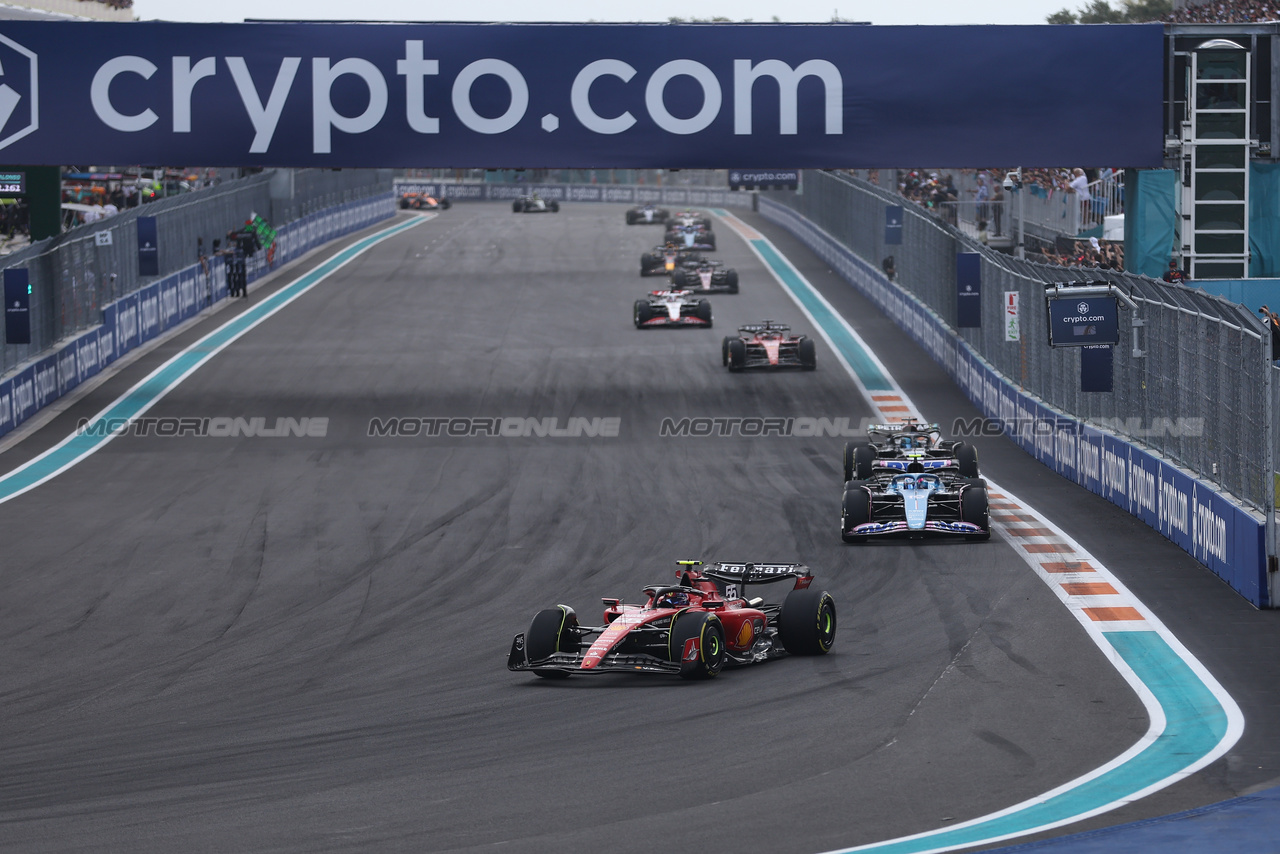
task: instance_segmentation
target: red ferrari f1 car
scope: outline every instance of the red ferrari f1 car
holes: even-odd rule
[[[515,635],[507,663],[511,671],[530,671],[544,678],[563,678],[574,673],[635,672],[679,675],[687,679],[714,678],[725,666],[754,664],[788,655],[822,655],[832,648],[836,631],[836,609],[830,593],[810,586],[814,577],[804,565],[768,563],[716,563],[701,571],[702,561],[679,561],[678,584],[645,586],[645,604],[623,604],[622,599],[604,598],[603,626],[581,626],[574,610],[563,604],[538,612],[526,633]],[[793,577],[794,585],[781,604],[766,604],[761,598],[745,598],[745,587],[781,581]]]
[[[732,371],[760,368],[798,368],[802,370],[814,370],[816,366],[816,353],[814,340],[804,335],[793,335],[789,326],[766,320],[759,324],[739,326],[738,335],[724,338],[722,345],[722,363]]]

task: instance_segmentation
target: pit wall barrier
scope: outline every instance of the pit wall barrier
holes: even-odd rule
[[[455,201],[511,201],[536,192],[543,200],[562,202],[585,202],[706,206],[715,207],[752,208],[752,193],[748,191],[731,191],[726,188],[694,187],[661,187],[641,185],[583,184],[501,184],[425,181],[398,178],[394,184],[397,197],[405,193],[414,192]]]
[[[1137,517],[1201,562],[1257,607],[1270,608],[1264,519],[1227,499],[1200,480],[1139,447],[1043,405],[996,372],[933,311],[805,217],[762,196],[758,210],[768,220],[788,230],[888,316],[939,363],[986,417],[1002,423],[1002,432],[1046,466]]]
[[[218,301],[228,297],[227,268],[221,255],[179,270],[103,307],[101,324],[66,340],[52,351],[0,381],[0,438],[18,427],[45,406],[96,375],[130,351],[187,320]],[[273,247],[258,252],[246,260],[246,277],[249,284],[318,246],[396,215],[396,201],[390,193],[322,210],[280,227]]]

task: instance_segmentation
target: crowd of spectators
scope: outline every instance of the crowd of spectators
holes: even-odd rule
[[[1213,24],[1236,23],[1255,23],[1280,20],[1280,3],[1275,0],[1212,0],[1198,5],[1188,5],[1180,9],[1176,9],[1160,19],[1167,23],[1196,23]]]
[[[1101,240],[1093,237],[1086,240],[1080,239],[1060,238],[1054,243],[1041,245],[1038,250],[1029,250],[1028,254],[1031,259],[1050,264],[1073,267],[1081,267],[1119,271],[1124,270],[1124,247],[1122,241]]]

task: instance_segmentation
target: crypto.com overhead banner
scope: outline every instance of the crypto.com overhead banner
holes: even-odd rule
[[[6,21],[0,27],[0,162],[16,164],[114,163],[320,166],[577,167],[801,168],[984,164],[1158,166],[1162,163],[1162,25],[883,27],[845,25],[262,24],[85,23]]]

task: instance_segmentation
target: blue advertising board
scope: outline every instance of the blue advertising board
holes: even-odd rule
[[[139,216],[136,220],[136,226],[138,250],[138,276],[155,276],[159,274],[158,242],[158,232],[156,218],[148,216]]]
[[[957,253],[956,266],[956,285],[957,293],[956,324],[957,328],[981,327],[981,257],[979,253],[971,252]]]
[[[1163,25],[1055,26],[869,26],[842,24],[386,24],[294,22],[238,24],[131,22],[126,39],[119,23],[0,21],[0,65],[12,107],[0,125],[0,159],[10,163],[232,163],[245,166],[664,167],[753,169],[851,167],[911,163],[1017,163],[1037,167],[1081,162],[1157,168],[1163,161]],[[1087,123],[1071,108],[1084,92],[1107,92],[1090,102]],[[997,67],[1019,72],[1000,76],[1000,107],[992,110],[990,82]],[[989,52],[956,50],[970,44],[1000,45],[995,66]]]
[[[904,208],[900,205],[887,205],[885,209],[885,236],[884,241],[885,245],[901,245],[903,241],[904,217]]]
[[[1047,312],[1049,343],[1051,347],[1083,347],[1091,345],[1114,345],[1119,343],[1119,316],[1118,301],[1115,297],[1089,296],[1073,297],[1047,298],[1048,308]]]
[[[7,268],[3,274],[3,286],[5,329],[5,344],[31,344],[30,302],[29,274],[27,268]]]

